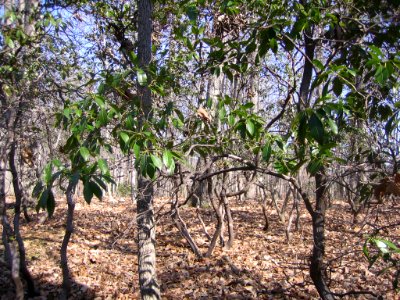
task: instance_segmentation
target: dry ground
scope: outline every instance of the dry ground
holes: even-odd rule
[[[255,200],[242,203],[232,202],[236,234],[235,246],[231,249],[224,249],[218,245],[211,258],[199,260],[195,257],[172,224],[167,213],[158,220],[157,235],[157,268],[163,299],[319,299],[308,273],[308,264],[312,246],[310,218],[302,205],[301,212],[301,227],[299,231],[293,231],[290,243],[286,241],[284,224],[280,223],[274,209],[270,207],[270,231],[265,233],[260,205]],[[74,299],[138,299],[137,264],[135,238],[135,205],[127,201],[111,202],[94,200],[90,206],[79,200],[77,204],[75,222],[76,229],[69,247],[69,263],[74,281]],[[399,213],[400,205],[391,203],[374,208],[364,223],[353,224],[351,215],[345,203],[336,201],[328,212],[326,260],[331,264],[327,272],[332,290],[337,293],[356,290],[370,291],[387,299],[400,298],[392,289],[390,272],[377,276],[381,265],[368,269],[368,263],[361,252],[366,235],[372,233],[374,226],[389,226],[382,234],[399,244]],[[27,252],[28,265],[43,296],[37,299],[58,299],[61,282],[61,271],[59,267],[59,250],[64,231],[66,204],[63,199],[59,199],[54,217],[49,220],[45,218],[46,212],[32,213],[34,220],[28,224],[22,221],[22,230]],[[204,254],[207,250],[208,242],[193,209],[185,206],[180,212]],[[6,269],[0,260],[0,289],[1,299],[13,299],[13,287]],[[214,229],[212,209],[203,209],[202,214],[210,234]],[[155,206],[164,213],[168,208],[168,201],[159,199]],[[370,295],[359,295],[357,299],[376,299]],[[355,294],[342,299],[356,299]],[[0,254],[4,250],[0,245]]]

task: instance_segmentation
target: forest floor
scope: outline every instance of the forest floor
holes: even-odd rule
[[[298,231],[292,229],[291,240],[287,242],[285,233],[286,225],[281,223],[274,208],[269,206],[270,227],[268,232],[263,231],[264,223],[261,207],[255,200],[238,203],[232,201],[232,207],[236,236],[234,245],[230,250],[217,245],[211,258],[199,259],[192,253],[166,213],[157,221],[157,271],[163,299],[319,299],[311,280],[308,269],[309,259],[312,249],[312,229],[309,215],[302,204],[300,211],[300,227]],[[111,202],[94,200],[90,206],[79,200],[76,207],[75,224],[76,229],[69,246],[69,264],[74,280],[73,299],[138,299],[137,255],[135,240],[135,205],[128,201]],[[328,212],[326,230],[326,261],[330,263],[327,272],[331,289],[337,294],[352,291],[369,291],[375,294],[349,295],[341,299],[375,299],[378,295],[385,299],[398,299],[400,295],[392,290],[392,271],[377,276],[383,265],[379,263],[368,269],[368,262],[364,256],[362,250],[365,239],[376,227],[387,226],[382,235],[398,243],[400,239],[400,204],[391,202],[372,209],[366,219],[360,218],[360,223],[354,224],[347,203],[335,201]],[[58,200],[54,217],[47,220],[45,212],[32,213],[33,221],[29,223],[22,221],[22,233],[26,246],[28,266],[42,295],[39,299],[57,299],[61,289],[61,271],[59,265],[59,251],[64,231],[66,205],[64,200]],[[180,213],[203,253],[207,252],[208,242],[194,208],[182,207]],[[3,255],[4,250],[1,244],[0,251],[0,299],[13,299],[13,288],[9,273],[4,266]],[[204,208],[201,212],[209,234],[213,233],[215,226],[212,210]],[[169,207],[167,200],[157,199],[156,208],[165,213]]]

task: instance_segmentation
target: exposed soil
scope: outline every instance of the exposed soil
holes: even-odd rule
[[[157,225],[157,267],[163,299],[319,299],[308,273],[308,265],[312,244],[310,217],[302,205],[299,231],[295,231],[293,226],[290,243],[286,241],[285,224],[280,223],[274,208],[269,206],[270,228],[268,232],[263,231],[264,224],[260,205],[255,201],[240,203],[232,202],[233,217],[235,222],[236,237],[234,247],[226,250],[218,244],[211,258],[197,259],[172,223],[168,213],[168,200],[158,199],[155,206],[162,212]],[[90,206],[79,200],[76,208],[75,229],[69,248],[69,263],[74,281],[74,299],[138,299],[138,284],[135,236],[135,205],[127,201],[111,202],[94,200]],[[344,202],[335,201],[328,213],[326,231],[327,242],[326,250],[327,272],[331,289],[336,293],[344,293],[350,291],[368,291],[374,294],[349,295],[341,299],[375,299],[378,295],[386,299],[395,299],[399,297],[392,289],[392,270],[377,276],[383,266],[381,262],[368,269],[368,263],[362,252],[365,237],[373,232],[374,227],[388,226],[381,234],[396,243],[400,242],[399,217],[400,205],[392,202],[371,209],[366,219],[361,216],[357,224],[353,224],[348,206]],[[39,299],[57,299],[61,289],[61,271],[59,265],[59,251],[64,231],[66,204],[64,200],[59,199],[54,217],[48,220],[45,212],[32,213],[33,221],[27,224],[23,221],[21,226],[27,252],[28,266],[42,295]],[[181,215],[203,253],[207,252],[208,242],[193,207],[182,207]],[[2,257],[0,263],[0,289],[1,299],[13,299],[13,286]],[[212,209],[202,208],[202,215],[209,233],[213,233],[215,226]],[[4,252],[1,244],[0,253]]]

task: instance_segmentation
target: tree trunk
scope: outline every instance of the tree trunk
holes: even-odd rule
[[[325,251],[325,239],[324,234],[325,216],[327,204],[327,183],[325,174],[322,171],[315,175],[316,191],[316,208],[312,215],[313,237],[314,244],[310,267],[310,275],[321,298],[325,300],[332,300],[334,297],[328,286],[324,277],[325,268],[323,262]]]
[[[66,299],[70,296],[71,288],[71,282],[70,273],[68,265],[67,249],[69,244],[70,238],[74,230],[73,221],[74,212],[75,206],[74,193],[76,185],[76,181],[75,183],[72,178],[70,181],[66,191],[66,195],[68,207],[66,229],[62,243],[61,249],[60,251],[63,280],[62,284],[63,290],[61,297],[62,299]]]
[[[10,269],[11,269],[11,250],[10,245],[8,241],[8,235],[9,237],[8,229],[9,225],[8,220],[6,213],[6,198],[5,185],[6,165],[4,160],[0,158],[0,211],[1,215],[2,233],[2,240],[5,250],[5,260]]]
[[[146,178],[138,171],[138,189],[137,212],[138,240],[138,264],[140,293],[142,299],[160,299],[160,290],[156,275],[155,223],[154,221],[153,200],[154,190],[152,181]],[[149,75],[147,71],[151,60],[151,52],[152,44],[151,40],[152,30],[152,4],[151,0],[138,0],[138,56],[140,67]],[[140,124],[142,125],[144,120],[150,120],[152,116],[151,112],[152,108],[152,102],[151,91],[147,85],[142,85],[138,83],[138,93],[142,110]]]
[[[19,225],[20,221],[21,207],[22,199],[23,195],[20,186],[19,178],[17,170],[15,163],[15,156],[16,144],[14,141],[11,145],[9,156],[9,164],[12,176],[12,180],[14,191],[15,199],[14,214],[14,218],[13,222],[14,230],[15,237],[18,244],[19,256],[20,270],[27,284],[28,296],[31,297],[37,295],[32,277],[27,267],[26,262],[26,253],[22,237],[20,233]]]
[[[18,300],[23,300],[24,298],[24,290],[22,281],[20,277],[20,258],[19,256],[17,243],[18,242],[14,241],[10,243],[11,257],[11,262],[12,260],[11,269],[11,275],[15,285],[15,299]]]

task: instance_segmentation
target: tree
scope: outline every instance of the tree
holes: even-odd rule
[[[138,183],[137,215],[138,235],[138,261],[139,281],[142,299],[160,299],[160,292],[156,277],[156,270],[155,231],[155,227],[153,207],[153,181],[139,174]],[[138,53],[139,67],[146,73],[149,67],[151,61],[152,51],[151,47],[152,31],[152,0],[138,0]],[[143,82],[142,78],[138,77],[138,92],[141,110],[139,118],[139,128],[143,128],[144,123],[151,120],[152,116],[152,98],[150,89],[147,85],[150,80],[150,76],[142,75],[148,79]],[[151,148],[151,144],[146,146]]]

